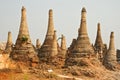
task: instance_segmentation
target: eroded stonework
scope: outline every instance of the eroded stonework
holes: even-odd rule
[[[13,46],[12,40],[12,36],[11,32],[8,32],[8,36],[6,45],[5,49],[5,53],[11,53]]]
[[[107,68],[113,70],[116,68],[117,63],[117,59],[115,47],[114,40],[114,32],[111,32],[109,46],[109,48],[105,56],[104,60],[104,64],[106,67]]]
[[[40,59],[48,59],[48,58],[56,56],[58,53],[58,45],[57,40],[56,31],[54,31],[54,27],[53,18],[53,12],[51,8],[49,11],[48,27],[46,35],[44,42],[39,50],[39,54],[38,55]]]
[[[94,54],[94,49],[91,43],[90,42],[87,31],[87,27],[86,16],[86,9],[84,8],[82,8],[81,15],[81,21],[80,28],[78,30],[78,36],[76,40],[74,41],[73,42],[70,48],[69,49],[66,61],[66,65],[69,65],[70,62],[70,64],[73,63],[69,61],[73,61],[82,57],[89,57],[96,54]],[[70,50],[71,49],[73,50]]]
[[[97,34],[94,46],[95,53],[97,58],[102,62],[103,62],[104,57],[107,50],[107,48],[106,44],[103,44],[103,42],[101,34],[100,23],[98,23],[97,28]]]
[[[11,59],[17,61],[27,62],[31,62],[35,60],[38,61],[37,55],[34,48],[33,49],[33,45],[31,41],[28,29],[27,21],[26,14],[26,10],[23,6],[22,8],[21,13],[21,20],[19,32],[16,42],[10,55]]]

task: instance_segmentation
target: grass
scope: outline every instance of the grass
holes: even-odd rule
[[[24,80],[29,80],[29,78],[27,74],[24,74]]]

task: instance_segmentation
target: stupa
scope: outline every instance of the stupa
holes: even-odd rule
[[[38,55],[40,59],[48,59],[46,58],[54,57],[56,54],[57,56],[58,50],[56,49],[57,45],[57,40],[56,31],[54,31],[54,27],[53,16],[53,11],[51,8],[49,11],[48,27],[45,39],[40,49],[39,50],[39,54]]]
[[[12,60],[25,62],[32,61],[33,61],[33,58],[35,61],[35,57],[37,61],[37,55],[34,48],[32,43],[30,37],[28,29],[27,20],[26,15],[26,11],[25,7],[22,7],[21,14],[21,20],[18,36],[16,42],[10,55],[10,56],[12,59]]]
[[[116,68],[117,60],[116,51],[114,41],[114,32],[111,32],[109,46],[109,48],[105,56],[104,61],[104,65],[109,69],[114,70]]]
[[[11,52],[13,47],[12,36],[11,32],[9,30],[8,34],[7,43],[6,44],[5,51],[6,53],[10,53]]]
[[[80,64],[81,58],[89,58],[94,55],[96,55],[94,53],[94,49],[91,43],[90,42],[87,31],[87,27],[86,16],[86,9],[84,8],[82,8],[81,15],[81,21],[80,28],[78,30],[78,35],[77,39],[73,39],[73,41],[70,47],[69,48],[66,56],[65,65],[70,66],[76,65]]]
[[[103,44],[103,42],[101,34],[100,23],[98,23],[97,28],[97,34],[94,46],[97,57],[100,61],[103,61],[103,57],[107,49],[105,48],[105,44]]]
[[[94,52],[93,47],[90,42],[87,31],[87,27],[86,16],[86,10],[84,7],[81,12],[81,22],[80,27],[78,31],[78,36],[76,41],[73,47],[73,49],[71,53],[73,55],[79,55],[77,57],[83,56],[89,54],[93,54]]]

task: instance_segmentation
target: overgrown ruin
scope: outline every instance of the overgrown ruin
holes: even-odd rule
[[[10,52],[10,57],[13,61],[22,62],[26,63],[26,65],[32,65],[33,62],[39,62],[38,59],[37,54],[34,48],[30,38],[28,27],[27,22],[26,11],[25,7],[22,7],[21,14],[21,20],[18,36],[16,42],[13,48],[11,54]]]

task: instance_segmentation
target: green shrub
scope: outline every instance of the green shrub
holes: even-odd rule
[[[22,36],[21,39],[22,42],[26,42],[28,40],[27,36]]]

